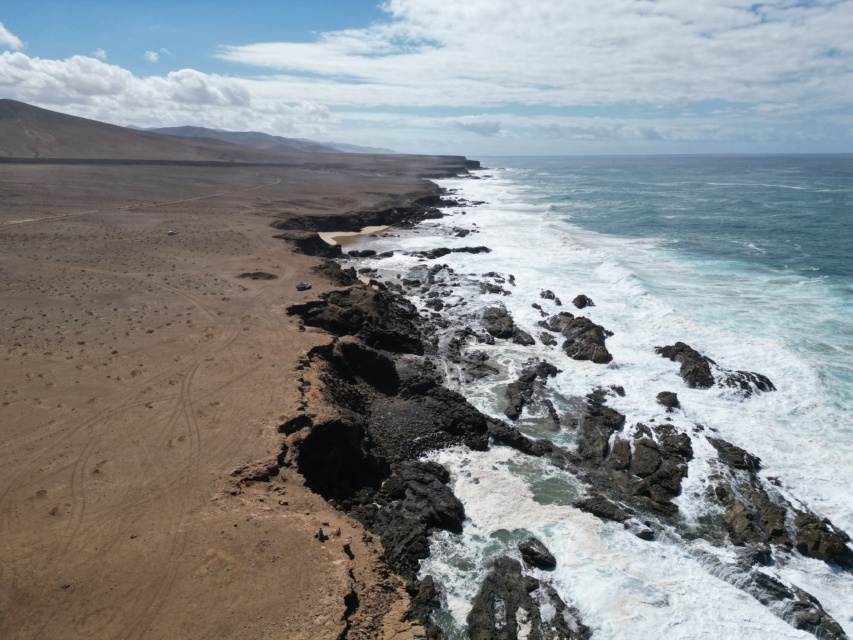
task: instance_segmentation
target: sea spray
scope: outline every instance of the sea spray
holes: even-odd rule
[[[365,240],[379,252],[394,250],[394,256],[385,260],[359,260],[355,266],[377,268],[386,283],[427,271],[431,262],[410,253],[444,247],[489,246],[489,254],[452,253],[439,258],[451,271],[440,314],[413,290],[409,292],[424,315],[442,317],[454,325],[477,325],[477,315],[486,305],[503,304],[521,329],[537,336],[542,315],[560,312],[576,294],[587,294],[596,304],[582,313],[615,333],[606,341],[615,358],[608,366],[571,360],[557,348],[470,341],[463,348],[486,354],[495,374],[468,380],[459,366],[445,362],[446,380],[486,414],[503,419],[504,390],[532,357],[553,362],[561,371],[548,385],[550,397],[561,415],[571,414],[577,399],[595,388],[622,387],[624,395],[614,394],[608,402],[632,422],[670,422],[683,433],[700,427],[763,458],[762,478],[771,478],[788,501],[813,509],[847,531],[853,530],[853,510],[845,479],[853,476],[848,412],[851,407],[849,380],[850,300],[843,273],[816,278],[805,263],[789,269],[742,261],[728,245],[714,257],[708,250],[690,251],[690,243],[672,233],[631,237],[578,226],[581,211],[598,211],[600,203],[568,199],[570,181],[591,179],[564,170],[557,191],[553,166],[547,181],[532,170],[493,172],[491,179],[442,181],[456,198],[487,203],[446,209],[447,219],[427,222],[416,231],[400,231]],[[702,498],[715,454],[703,436],[694,440],[695,455],[677,500],[682,532],[643,542],[619,525],[602,522],[569,506],[584,489],[571,475],[501,447],[484,453],[445,452],[436,455],[449,470],[470,520],[462,535],[435,534],[432,554],[420,570],[441,579],[448,607],[447,628],[457,635],[490,558],[509,551],[521,531],[538,534],[558,557],[558,568],[551,576],[564,598],[578,605],[587,623],[606,637],[718,637],[721,628],[735,637],[812,637],[787,625],[751,597],[714,575],[691,546],[731,563],[729,547],[686,541],[683,533],[698,528],[704,518],[720,517],[721,507]],[[732,388],[688,389],[678,375],[678,366],[654,353],[656,347],[684,340],[726,368],[758,370],[772,379],[778,391],[745,397]],[[843,627],[851,625],[853,579],[819,561],[794,554],[775,570],[776,575],[811,592]],[[534,437],[546,437],[570,450],[576,443],[570,427],[546,434],[541,406],[527,408],[517,426]],[[677,391],[681,408],[669,415],[654,399],[661,390]],[[614,207],[614,230],[624,229],[640,205]],[[488,273],[500,274],[502,292],[479,287]],[[688,189],[676,195],[684,216],[692,215]],[[539,295],[544,289],[556,292],[563,306]],[[572,552],[559,550],[563,540],[573,540]],[[567,220],[567,202],[576,214]]]

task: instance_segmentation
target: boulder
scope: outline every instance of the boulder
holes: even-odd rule
[[[515,330],[515,326],[512,318],[504,307],[497,306],[487,308],[483,313],[482,320],[484,326],[489,334],[496,338],[507,339],[512,338]]]
[[[582,622],[576,609],[567,605],[550,585],[544,584],[532,577],[524,575],[519,561],[502,555],[494,561],[493,568],[484,580],[472,604],[472,608],[467,618],[468,636],[471,640],[514,640],[540,638],[558,638],[566,640],[586,640],[591,637],[591,632]]]
[[[592,300],[585,295],[582,294],[575,297],[572,302],[575,307],[579,309],[595,306]]]
[[[562,349],[571,358],[577,360],[588,360],[598,364],[603,364],[611,362],[613,358],[607,349],[605,343],[606,338],[612,334],[586,317],[576,317],[566,322],[561,322],[561,333],[566,339],[562,345]]]
[[[518,548],[526,564],[541,569],[549,570],[556,568],[556,560],[549,550],[541,541],[534,537],[529,537],[518,544]]]
[[[688,345],[682,342],[677,342],[673,345],[655,348],[656,353],[674,362],[680,363],[680,374],[688,387],[702,389],[711,388],[714,384],[714,378],[711,371],[712,360],[704,356]]]
[[[672,411],[680,405],[676,392],[664,391],[659,393],[658,393],[656,398],[658,403],[659,404],[667,408],[668,413]]]

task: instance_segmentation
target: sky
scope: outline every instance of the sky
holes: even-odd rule
[[[461,0],[184,0],[108,1],[28,0],[0,3],[0,96],[114,124],[147,127],[191,125],[390,148],[401,152],[462,154],[466,156],[688,153],[853,153],[853,0]]]

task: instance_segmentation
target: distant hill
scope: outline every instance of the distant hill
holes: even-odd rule
[[[0,158],[32,158],[55,159],[61,158],[127,160],[252,162],[274,163],[290,161],[295,156],[303,157],[303,152],[293,150],[288,153],[255,147],[247,147],[216,139],[191,139],[132,129],[51,111],[9,99],[0,99]],[[328,148],[329,153],[338,153]]]
[[[288,138],[257,132],[234,132],[195,126],[182,126],[178,127],[151,128],[144,131],[186,138],[216,140],[252,148],[279,153],[283,152],[334,153],[340,150],[313,141]]]
[[[324,145],[341,152],[363,154],[397,154],[397,152],[391,149],[383,148],[368,147],[343,143],[335,143],[325,142]]]
[[[395,154],[394,150],[339,143],[326,142],[320,143],[312,140],[282,137],[254,131],[242,132],[237,132],[194,126],[182,126],[178,127],[152,128],[144,130],[150,132],[183,137],[203,139],[214,139],[248,147],[278,152],[289,152],[296,151],[314,153],[325,153],[336,152],[370,154]]]

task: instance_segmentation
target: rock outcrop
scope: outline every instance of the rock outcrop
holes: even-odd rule
[[[757,391],[766,392],[775,390],[773,383],[764,375],[752,372],[728,370],[718,366],[715,361],[703,355],[688,345],[682,342],[677,342],[673,345],[655,348],[656,352],[667,359],[680,363],[680,375],[689,388],[708,389],[715,386],[734,388],[738,390],[747,398]]]
[[[568,312],[561,312],[545,321],[538,321],[541,327],[555,333],[559,333],[566,339],[562,344],[563,351],[571,358],[577,360],[588,360],[600,364],[610,363],[613,359],[604,342],[612,333],[583,316],[576,317]]]
[[[467,618],[468,626],[468,637],[472,640],[518,640],[524,638],[559,638],[567,640],[588,640],[593,634],[582,622],[576,609],[566,604],[551,586],[523,573],[519,562],[503,555],[494,561],[493,569],[484,580],[474,601],[472,609]]]
[[[549,570],[556,568],[556,560],[553,555],[541,541],[534,537],[529,537],[518,544],[518,548],[526,564],[541,569]]]

